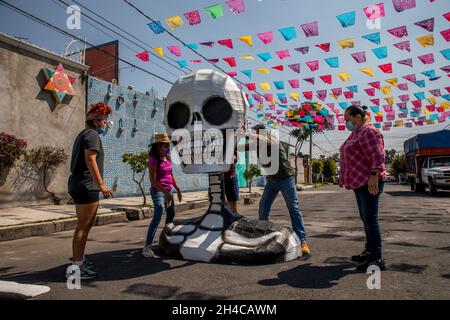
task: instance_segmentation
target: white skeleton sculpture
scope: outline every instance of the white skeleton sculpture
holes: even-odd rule
[[[194,261],[247,264],[262,264],[294,260],[301,255],[300,242],[296,234],[289,228],[276,225],[268,221],[250,220],[235,213],[226,203],[224,197],[223,173],[229,171],[234,151],[235,137],[228,138],[226,130],[237,130],[242,128],[245,112],[248,106],[247,99],[232,78],[222,73],[212,70],[198,70],[179,79],[173,86],[167,96],[165,107],[165,123],[167,132],[174,142],[175,147],[182,162],[181,166],[184,173],[189,174],[209,173],[209,193],[210,207],[202,217],[172,223],[165,226],[160,237],[159,245],[164,254]],[[227,144],[231,148],[224,148]],[[222,161],[208,161],[213,159]]]

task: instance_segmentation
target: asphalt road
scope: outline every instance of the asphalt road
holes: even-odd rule
[[[306,224],[312,255],[291,262],[282,264],[259,266],[218,265],[181,261],[165,257],[158,259],[146,259],[140,255],[149,220],[96,227],[92,230],[87,249],[88,256],[97,266],[100,276],[96,281],[83,282],[81,290],[67,290],[64,274],[70,257],[72,232],[67,232],[0,243],[0,280],[23,283],[48,285],[52,291],[35,299],[450,299],[450,193],[441,192],[436,198],[412,193],[407,186],[386,185],[381,204],[381,224],[383,236],[383,248],[388,270],[381,274],[381,290],[368,290],[366,283],[369,275],[354,271],[354,265],[348,257],[363,250],[364,236],[353,193],[333,186],[327,186],[300,193],[301,206]],[[291,225],[283,198],[279,196],[272,210],[271,219],[279,223]],[[257,204],[241,207],[243,215],[255,218],[257,214]],[[197,216],[203,214],[204,208],[178,214],[178,218]]]

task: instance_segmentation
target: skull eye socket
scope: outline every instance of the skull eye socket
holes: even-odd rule
[[[221,97],[215,97],[210,99],[204,104],[202,112],[205,120],[209,123],[213,125],[221,125],[228,121],[231,117],[233,112],[231,105],[229,104],[227,100]]]
[[[176,102],[170,106],[167,116],[168,123],[169,127],[175,129],[179,129],[183,128],[188,124],[190,117],[190,111],[189,107],[185,104],[180,102]]]

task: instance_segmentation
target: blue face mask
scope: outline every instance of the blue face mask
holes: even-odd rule
[[[346,124],[347,129],[352,132],[354,132],[356,130],[356,126],[350,121],[347,121]]]
[[[99,128],[98,128],[95,130],[99,133],[97,134],[104,135],[107,131],[107,127],[101,127]]]

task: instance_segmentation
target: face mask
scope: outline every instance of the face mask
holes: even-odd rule
[[[102,135],[106,133],[107,131],[107,127],[101,127],[99,128],[98,128],[95,130],[99,133],[98,134]]]
[[[354,132],[356,130],[356,126],[350,121],[347,121],[346,124],[347,129],[352,132]]]

